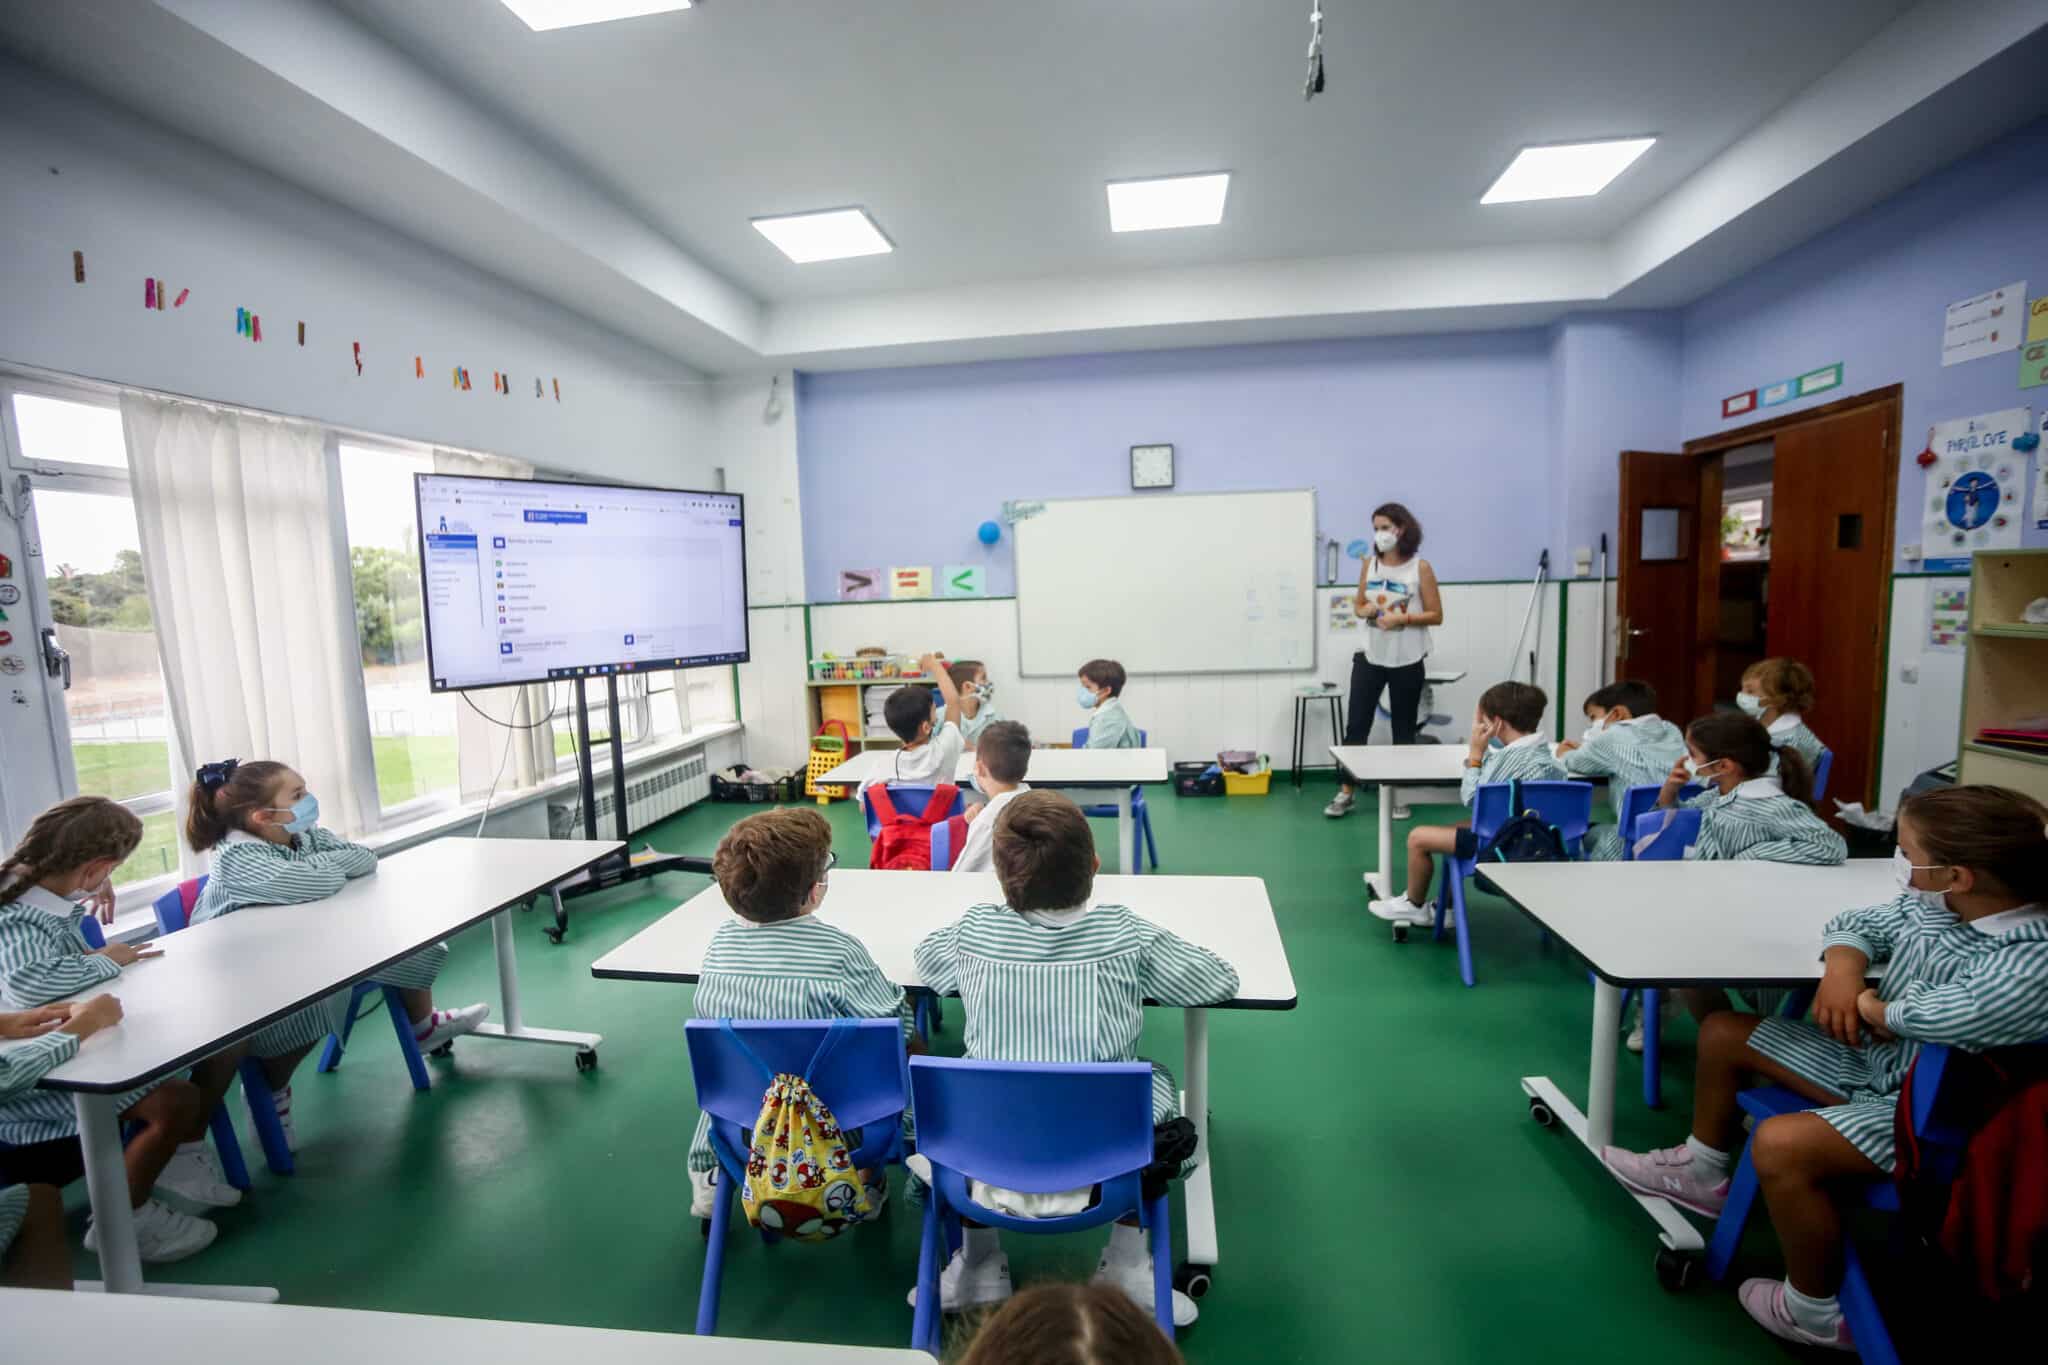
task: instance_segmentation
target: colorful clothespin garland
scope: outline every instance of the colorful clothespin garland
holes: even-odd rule
[[[146,277],[145,284],[145,309],[152,309],[156,308],[156,298],[155,279]]]
[[[182,308],[189,296],[190,292],[189,287],[181,289],[178,295],[172,305],[175,308]]]
[[[552,379],[554,398],[558,404],[561,400],[559,378]]]
[[[416,378],[423,379],[424,375],[423,364],[423,357],[416,355],[415,359],[416,373]]]
[[[259,315],[250,314],[250,336],[252,341],[261,343],[262,337]]]
[[[72,254],[74,271],[74,282],[81,284],[85,282],[85,264],[82,250],[74,250]]]
[[[303,347],[305,344],[305,324],[302,319],[297,325],[297,338],[299,346]]]
[[[249,315],[246,309],[239,307],[236,310],[236,335],[241,336],[247,336],[249,328]]]
[[[360,342],[353,342],[352,347],[356,372],[359,378],[363,371]]]

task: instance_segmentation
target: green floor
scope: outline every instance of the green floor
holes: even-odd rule
[[[1463,989],[1450,942],[1397,945],[1363,912],[1360,876],[1374,854],[1370,797],[1345,821],[1322,818],[1328,780],[1299,793],[1281,783],[1268,798],[1152,800],[1162,872],[1263,875],[1279,917],[1302,1002],[1295,1012],[1217,1012],[1212,1032],[1213,1138],[1223,1263],[1183,1348],[1192,1362],[1384,1359],[1389,1361],[1604,1360],[1753,1361],[1771,1350],[1726,1291],[1665,1294],[1653,1278],[1654,1227],[1567,1134],[1531,1123],[1517,1078],[1545,1072],[1582,1097],[1591,993],[1584,972],[1504,903],[1478,897],[1474,916],[1479,988]],[[683,1158],[694,1113],[681,1034],[689,988],[593,980],[588,964],[704,885],[678,875],[577,903],[568,943],[550,947],[535,915],[519,916],[521,977],[528,1023],[603,1032],[600,1069],[580,1075],[562,1051],[471,1040],[434,1068],[435,1090],[416,1097],[382,1023],[368,1020],[345,1066],[329,1077],[303,1070],[297,1088],[298,1176],[259,1175],[242,1207],[222,1213],[216,1246],[158,1278],[276,1285],[287,1302],[677,1331],[692,1328],[704,1244],[688,1209]],[[871,1344],[907,1341],[918,1226],[899,1206],[882,1224],[828,1247],[767,1247],[736,1233],[727,1262],[723,1333]],[[1641,1107],[1634,1060],[1621,1061],[1618,1141],[1647,1146],[1684,1135],[1691,1050],[1687,1028],[1672,1030],[1664,1112]],[[1010,1239],[1019,1280],[1089,1273],[1098,1238]],[[496,1000],[491,938],[481,929],[459,939],[439,993],[445,1001]],[[744,806],[701,805],[650,832],[662,850],[707,853]],[[1182,1044],[1179,1014],[1155,1011],[1143,1046],[1178,1065]],[[855,810],[841,802],[831,810],[843,864],[865,863]],[[948,1027],[936,1050],[958,1052],[958,1027]],[[1753,1246],[1760,1266],[1772,1265],[1767,1236]]]

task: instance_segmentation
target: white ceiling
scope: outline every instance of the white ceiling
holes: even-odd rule
[[[711,370],[854,364],[1540,322],[1574,308],[1680,302],[2048,107],[2041,0],[1721,0],[1711,5],[1615,0],[1325,0],[1327,93],[1302,102],[1308,0],[704,0],[684,13],[534,34],[496,0],[74,0],[0,0],[0,46]],[[1481,206],[1477,198],[1520,145],[1648,133],[1660,142],[1601,196],[1588,200]],[[1235,173],[1221,227],[1123,235],[1108,232],[1104,180],[1216,169]],[[747,224],[756,215],[863,204],[898,246],[894,254],[806,266],[790,264]]]

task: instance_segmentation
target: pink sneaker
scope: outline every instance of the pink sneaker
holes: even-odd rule
[[[1639,1193],[1662,1198],[1705,1217],[1718,1217],[1727,1199],[1731,1182],[1727,1173],[1712,1174],[1699,1167],[1689,1146],[1683,1145],[1637,1154],[1610,1145],[1602,1151],[1603,1164],[1625,1185]]]
[[[1851,1352],[1855,1350],[1845,1317],[1838,1317],[1831,1335],[1821,1336],[1808,1331],[1792,1317],[1785,1299],[1785,1281],[1778,1279],[1754,1278],[1743,1282],[1738,1291],[1738,1298],[1745,1309],[1755,1321],[1774,1336],[1798,1344]]]

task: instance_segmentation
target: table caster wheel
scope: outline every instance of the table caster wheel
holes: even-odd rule
[[[575,1064],[578,1072],[587,1072],[595,1070],[598,1064],[598,1057],[596,1051],[591,1049],[582,1049],[575,1053]]]
[[[1211,1287],[1213,1276],[1213,1267],[1183,1262],[1177,1267],[1173,1276],[1173,1287],[1193,1299],[1203,1298]]]
[[[1690,1288],[1699,1279],[1701,1263],[1699,1257],[1665,1248],[1660,1248],[1655,1257],[1655,1273],[1660,1284],[1667,1292],[1680,1292]]]
[[[429,1056],[443,1059],[452,1058],[453,1052],[453,1045],[452,1040],[432,1050]]]
[[[1531,1117],[1539,1126],[1547,1128],[1555,1126],[1557,1117],[1553,1110],[1540,1098],[1532,1096],[1529,1099],[1529,1111]]]
[[[1409,926],[1403,923],[1395,923],[1390,926],[1392,942],[1405,944],[1408,940],[1409,934]]]
[[[542,931],[544,935],[551,944],[560,945],[564,940],[565,930],[557,926],[545,926]]]
[[[712,1227],[712,1220],[708,1218],[699,1219],[700,1231],[700,1239],[708,1241]]]

